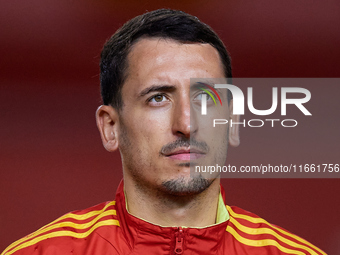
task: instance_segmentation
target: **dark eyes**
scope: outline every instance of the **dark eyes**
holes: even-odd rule
[[[169,98],[164,94],[157,94],[155,95],[154,95],[147,100],[148,103],[153,104],[157,104],[169,101]],[[194,100],[196,101],[200,101],[202,100],[202,96],[203,94],[206,95],[208,101],[212,100],[212,99],[208,93],[202,92],[195,96]]]
[[[156,102],[161,102],[165,99],[167,98],[163,95],[157,95],[155,96],[151,99],[151,101],[154,100]]]
[[[152,104],[153,103],[155,104],[165,102],[170,100],[163,94],[157,94],[148,99],[148,102]]]

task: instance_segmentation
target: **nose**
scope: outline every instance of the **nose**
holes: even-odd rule
[[[193,119],[193,114],[191,114],[190,103],[190,96],[188,95],[182,95],[175,105],[172,118],[173,120],[172,128],[173,130],[173,134],[179,137],[183,137],[188,138],[196,132],[196,127],[195,122]]]

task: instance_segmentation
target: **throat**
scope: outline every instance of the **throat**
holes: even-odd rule
[[[216,214],[218,205],[219,189],[219,183],[217,182],[217,186],[214,181],[209,187],[202,192],[195,194],[185,194],[177,195],[166,193],[160,190],[151,192],[147,192],[139,190],[126,190],[127,208],[130,214],[154,224],[166,227],[177,227],[181,226],[198,228],[209,226],[216,223]]]

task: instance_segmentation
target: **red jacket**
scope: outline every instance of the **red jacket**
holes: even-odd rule
[[[88,209],[74,212],[65,215],[35,232],[19,240],[8,247],[1,255],[24,255],[33,254],[56,255],[79,254],[83,255],[136,254],[160,255],[171,254],[193,255],[198,254],[227,254],[231,255],[240,254],[262,255],[293,254],[301,255],[310,254],[326,254],[305,240],[269,223],[255,215],[236,207],[225,206],[222,200],[222,207],[221,211],[225,210],[225,213],[221,213],[223,219],[219,223],[203,228],[162,227],[147,222],[133,216],[127,212],[122,181],[118,188],[115,201],[103,203]],[[221,186],[221,194],[224,201],[224,192]]]

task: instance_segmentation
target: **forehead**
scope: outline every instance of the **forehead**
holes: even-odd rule
[[[203,78],[210,75],[218,75],[219,78],[225,76],[223,71],[224,69],[217,50],[209,44],[193,43],[181,43],[172,39],[154,38],[143,38],[133,45],[128,56],[128,75],[142,75],[142,73],[149,75],[157,73],[166,72],[170,73],[173,71],[177,73],[181,70],[184,72],[191,72],[194,76],[189,78]],[[202,75],[202,77],[198,77],[197,75]],[[211,72],[214,68],[215,72]]]
[[[144,55],[145,53],[151,57],[154,57],[160,54],[165,55],[170,52],[169,56],[177,57],[181,55],[185,55],[184,52],[190,53],[194,52],[200,55],[200,57],[207,59],[212,56],[211,60],[220,61],[218,52],[214,47],[207,43],[195,43],[191,42],[185,43],[174,40],[169,38],[151,37],[145,37],[147,38],[142,38],[138,40],[132,46],[128,55],[128,59],[132,59],[140,57]],[[182,54],[177,54],[173,55],[172,52],[174,50],[180,50]],[[210,55],[213,54],[213,56]]]

